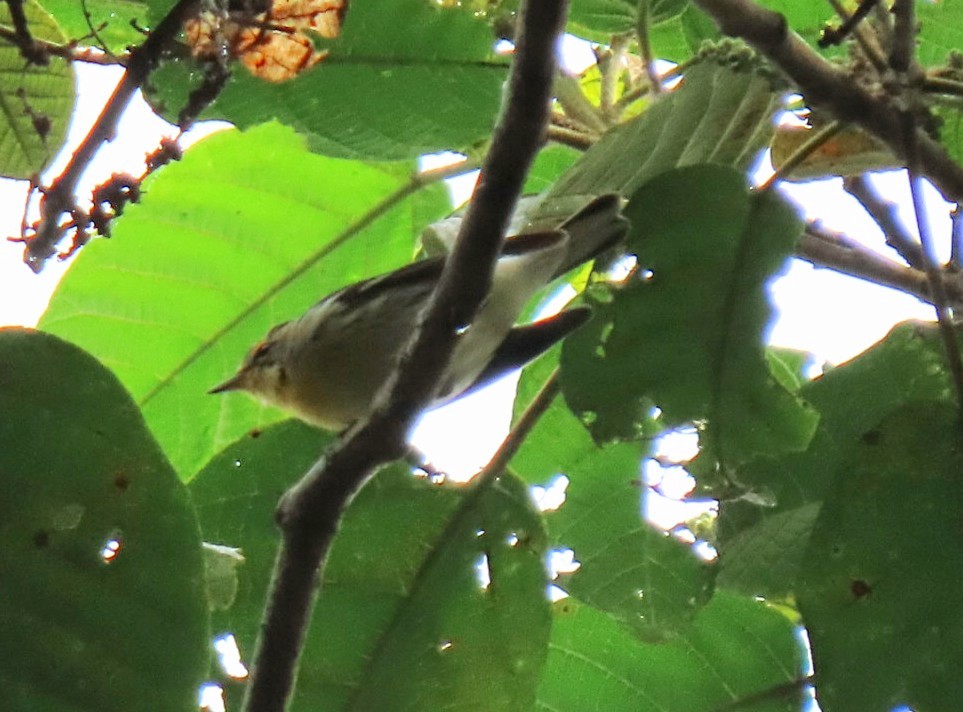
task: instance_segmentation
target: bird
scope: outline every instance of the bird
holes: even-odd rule
[[[214,394],[243,390],[268,405],[279,407],[310,424],[331,431],[342,431],[368,414],[377,394],[391,374],[442,273],[446,258],[439,254],[345,287],[321,299],[299,318],[275,326],[250,351],[235,374],[208,392]],[[613,193],[595,198],[556,229],[518,234],[506,240],[494,268],[491,289],[471,324],[457,332],[455,348],[437,386],[431,409],[467,394],[532,361],[587,321],[591,311],[586,307],[575,307],[529,324],[515,325],[527,302],[548,282],[620,242],[627,232],[628,222],[621,215],[621,198]]]

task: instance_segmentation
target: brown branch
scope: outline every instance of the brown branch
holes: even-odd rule
[[[890,64],[901,81],[903,93],[901,97],[904,152],[907,159],[907,173],[916,223],[924,260],[924,265],[932,295],[940,333],[945,349],[948,368],[956,393],[958,407],[963,411],[963,358],[953,322],[953,311],[949,306],[949,302],[926,217],[922,179],[920,172],[919,132],[917,131],[916,112],[918,104],[916,85],[911,74],[915,68],[917,74],[922,77],[916,66],[915,55],[916,26],[914,0],[894,0],[892,11],[894,22],[893,44],[890,55]]]
[[[404,455],[406,434],[421,408],[431,400],[439,378],[453,350],[456,333],[471,321],[488,292],[494,267],[510,217],[528,169],[543,139],[550,106],[556,40],[564,25],[565,1],[531,0],[524,5],[521,28],[510,78],[508,104],[496,127],[493,141],[452,253],[421,322],[367,420],[350,429],[336,447],[311,468],[304,478],[287,492],[279,504],[277,515],[283,538],[271,586],[244,707],[247,712],[283,711],[291,694],[313,602],[330,547],[345,508],[379,466]]]
[[[27,239],[24,260],[35,272],[41,271],[47,259],[57,253],[57,245],[63,237],[67,228],[61,221],[74,208],[76,187],[80,177],[102,145],[114,137],[120,117],[129,104],[135,93],[145,82],[159,60],[162,52],[180,31],[184,21],[192,15],[199,0],[179,0],[151,32],[145,42],[132,50],[127,61],[125,73],[88,134],[73,154],[67,166],[49,187],[45,188],[40,203],[40,219],[36,227],[36,234]]]
[[[764,8],[752,0],[695,0],[696,4],[714,19],[723,33],[743,39],[768,58],[792,79],[809,104],[825,107],[840,120],[856,124],[884,141],[896,155],[905,157],[899,109],[888,100],[874,95],[854,81],[844,68],[833,64],[821,57],[797,35],[789,30],[784,16]],[[963,170],[937,141],[918,131],[917,142],[921,171],[951,203],[963,200]]]
[[[663,92],[663,86],[655,63],[656,59],[651,45],[650,30],[650,7],[648,2],[639,3],[639,15],[636,27],[636,32],[643,64],[652,94],[658,94]]]
[[[34,45],[47,55],[59,57],[68,60],[103,65],[113,65],[124,64],[124,60],[89,47],[81,47],[74,43],[61,44],[39,39],[33,37],[32,41]],[[16,32],[4,27],[0,27],[0,39],[8,41],[19,46],[21,41]]]
[[[824,48],[841,44],[846,37],[857,30],[860,23],[867,17],[879,0],[862,0],[851,16],[842,9],[841,3],[835,8],[844,20],[838,28],[825,28],[818,42],[819,47]]]
[[[856,199],[877,224],[883,233],[886,244],[892,248],[912,267],[919,270],[924,269],[924,259],[921,246],[910,234],[898,218],[897,205],[882,198],[868,180],[864,176],[844,177],[843,188]]]
[[[490,460],[477,476],[476,481],[480,487],[488,481],[498,477],[505,469],[525,440],[528,435],[551,405],[561,389],[560,378],[560,368],[556,367],[512,428]]]
[[[932,303],[930,286],[926,275],[923,271],[905,266],[874,252],[845,236],[822,228],[811,222],[806,228],[796,250],[796,257],[821,268],[826,268],[882,286],[910,294],[927,303]],[[946,286],[955,300],[963,300],[963,291],[959,284],[951,283]]]
[[[851,31],[864,55],[877,71],[883,71],[888,65],[881,49],[877,34],[867,29],[865,25],[857,24]],[[833,7],[845,25],[851,18],[843,4],[840,0],[829,0],[829,4]],[[879,4],[875,3],[873,9],[879,9]]]
[[[575,149],[581,151],[585,151],[592,147],[597,141],[598,137],[594,135],[555,125],[550,125],[547,130],[547,138],[552,141]]]
[[[963,267],[963,211],[958,203],[950,213],[951,221],[951,255],[949,265],[954,271],[960,271]]]

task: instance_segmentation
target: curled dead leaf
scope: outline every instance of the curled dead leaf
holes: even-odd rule
[[[347,0],[274,0],[269,10],[265,13],[253,14],[234,11],[221,14],[206,11],[185,23],[185,34],[188,45],[196,58],[207,60],[238,59],[254,76],[272,82],[282,82],[292,79],[321,61],[328,52],[316,48],[312,40],[312,34],[328,39],[338,37],[347,8]]]

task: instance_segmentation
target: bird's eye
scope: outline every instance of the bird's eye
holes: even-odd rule
[[[267,341],[263,341],[259,343],[252,349],[250,359],[253,361],[262,359],[270,351],[271,343]]]

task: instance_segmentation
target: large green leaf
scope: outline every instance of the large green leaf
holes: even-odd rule
[[[770,74],[758,69],[745,48],[725,46],[713,50],[686,71],[683,86],[661,98],[641,115],[605,134],[553,188],[552,195],[591,195],[614,190],[629,196],[655,176],[673,168],[703,163],[717,163],[745,170],[767,144],[772,133],[772,118],[781,101]]]
[[[66,135],[67,127],[74,104],[74,92],[72,71],[67,61],[51,55],[45,65],[27,63],[16,44],[4,39],[0,43],[0,176],[25,179],[38,175],[58,151]],[[34,0],[22,3],[32,37],[60,44],[65,42],[64,35],[52,17]],[[9,32],[14,32],[8,6],[4,4],[0,9],[0,27]]]
[[[274,124],[244,132],[223,132],[192,148],[182,162],[168,167],[146,184],[143,202],[130,207],[116,225],[113,240],[96,240],[83,250],[55,293],[40,326],[83,346],[116,372],[143,409],[150,426],[183,478],[189,478],[208,458],[247,429],[279,418],[243,395],[207,396],[206,391],[234,371],[246,351],[276,323],[294,317],[337,287],[397,266],[410,258],[421,221],[448,209],[443,189],[437,186],[418,200],[405,199],[413,189],[398,166],[377,167],[310,154],[290,130]]]
[[[98,711],[142,709],[150,699],[150,709],[182,712],[196,705],[197,690],[209,667],[208,621],[199,529],[187,492],[151,436],[135,404],[110,372],[76,347],[40,332],[12,328],[0,330],[0,628],[0,709],[23,711]]]
[[[232,80],[204,117],[225,119],[243,128],[275,118],[306,136],[312,150],[333,156],[374,160],[398,160],[448,148],[462,148],[481,140],[492,130],[508,65],[492,53],[494,39],[486,21],[460,8],[443,9],[421,0],[353,0],[349,6],[341,38],[323,43],[331,51],[322,63],[294,80],[275,84],[257,79],[237,65]],[[158,89],[157,102],[176,114],[184,104],[186,92],[197,83],[195,68],[186,64],[174,63],[156,73],[151,83]]]
[[[715,459],[730,464],[760,453],[805,448],[817,423],[817,415],[775,381],[769,373],[762,344],[771,312],[764,286],[790,256],[800,225],[792,211],[773,193],[748,194],[741,173],[721,167],[703,166],[677,170],[647,184],[632,197],[625,211],[632,223],[630,246],[637,252],[641,277],[613,290],[610,301],[596,301],[596,319],[566,341],[563,351],[563,388],[569,404],[580,414],[598,441],[638,436],[640,415],[649,399],[659,406],[667,425],[706,420],[707,443]]]
[[[568,598],[556,604],[550,650],[538,696],[538,709],[559,712],[715,712],[728,709],[755,712],[798,712],[801,701],[803,652],[789,620],[758,602],[718,593],[697,617],[690,631],[669,643],[656,645],[639,642],[627,629],[603,614]]]
[[[350,506],[326,567],[324,585],[313,616],[293,709],[309,710],[443,709],[509,710],[530,708],[546,648],[549,624],[544,571],[545,536],[524,487],[514,478],[504,478],[489,488],[433,485],[410,474],[405,466],[395,466],[379,472]],[[233,631],[245,656],[252,651],[278,538],[271,517],[280,494],[317,457],[321,440],[317,431],[289,421],[234,444],[214,459],[190,485],[206,539],[241,548],[247,561],[239,570],[239,591],[233,607],[214,616],[217,633]],[[478,577],[480,568],[491,578],[488,584]]]
[[[963,660],[963,608],[959,594],[959,574],[963,566],[963,548],[960,544],[960,514],[963,509],[963,449],[958,410],[951,405],[930,402],[909,404],[896,411],[849,448],[816,522],[800,577],[799,602],[812,646],[818,700],[824,710],[844,709],[853,712],[876,712],[904,706],[926,712],[958,710],[963,696],[963,682],[957,665]]]
[[[912,400],[923,399],[951,401],[952,395],[941,342],[934,326],[908,322],[895,328],[886,338],[850,362],[833,369],[801,388],[799,393],[820,412],[820,423],[807,451],[757,459],[739,469],[739,483],[748,496],[722,500],[718,522],[719,542],[722,570],[718,583],[753,595],[786,596],[792,592],[806,542],[826,492],[832,485],[843,461],[866,432],[889,413]]]

